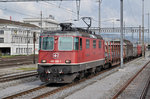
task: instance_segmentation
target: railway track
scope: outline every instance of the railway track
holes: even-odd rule
[[[147,81],[143,91],[140,97],[140,99],[146,99],[146,96],[148,92],[150,85],[150,75],[149,78]]]
[[[70,84],[69,84],[59,87],[56,88],[56,87],[49,90],[50,91],[45,91],[45,92],[41,94],[41,91],[40,94],[33,96],[35,97],[32,96],[33,99],[39,99],[47,97],[59,92],[60,92],[66,89],[70,88],[79,84],[85,81],[93,78],[99,75],[112,70],[118,67],[119,68],[119,65],[115,65],[117,66],[113,66],[113,67],[102,71],[96,74],[90,76],[86,78],[84,78],[76,82],[74,82]],[[28,94],[33,93],[35,93],[40,90],[46,89],[48,87],[46,85],[42,85],[42,86],[37,87],[23,92],[19,93],[6,97],[2,98],[5,99],[21,98],[20,97],[22,98],[24,96],[28,96]],[[113,73],[115,72],[113,72],[107,75],[107,76]],[[116,70],[117,72],[118,70],[119,69]],[[127,61],[126,63],[128,63]]]
[[[28,64],[32,64],[33,62],[33,56],[15,56],[17,57],[5,58],[0,58],[0,68],[10,67],[11,65],[11,67],[14,66]],[[36,57],[36,62],[37,60],[37,55]]]
[[[111,98],[113,99],[117,99],[125,90],[137,76],[150,64],[150,61],[146,63],[140,70],[127,81],[120,89],[121,90],[118,90],[116,94]],[[140,97],[140,99],[145,99],[146,94],[148,89],[148,87],[150,84],[150,76],[149,79],[148,79],[143,91]]]
[[[86,78],[80,80],[76,82],[70,83],[72,84],[67,84],[60,87],[57,86],[57,88],[55,87],[50,87],[53,88],[53,89],[42,94],[38,95],[32,98],[35,99],[40,99],[46,97],[47,97],[61,91],[74,86],[78,85],[80,83],[92,78],[97,76],[101,74],[109,71],[119,66],[115,66],[111,68],[110,69],[104,70],[94,75],[92,75]],[[23,92],[13,95],[3,98],[4,99],[11,99],[20,97],[25,95],[26,96],[31,93],[33,93],[39,90],[41,90],[47,88],[47,85],[44,85],[37,87]]]
[[[38,75],[37,74],[36,70],[35,72],[24,73],[20,74],[14,74],[7,76],[1,76],[0,79],[0,83],[8,81],[15,80],[28,77],[34,76]]]

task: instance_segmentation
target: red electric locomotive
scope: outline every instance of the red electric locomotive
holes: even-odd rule
[[[75,80],[75,79],[79,79],[85,76],[86,74],[98,71],[104,66],[105,62],[105,46],[103,38],[99,35],[93,34],[90,32],[86,30],[78,28],[71,28],[71,24],[61,24],[63,30],[59,31],[49,32],[45,32],[40,35],[40,44],[39,42],[40,47],[39,52],[38,69],[38,73],[41,80],[41,81],[45,82],[54,83],[69,83]]]
[[[111,41],[109,42],[105,42],[101,36],[84,29],[78,28],[73,28],[72,29],[71,24],[60,24],[61,28],[62,26],[62,31],[45,32],[40,35],[39,50],[38,71],[39,76],[41,80],[41,81],[51,83],[70,83],[76,79],[80,79],[84,77],[88,74],[90,74],[101,70],[101,68],[107,68],[112,65],[115,65],[120,63],[120,41],[118,40]],[[133,45],[130,41],[126,40],[124,40],[123,50],[123,54],[124,60],[128,60],[137,56],[140,56],[142,53],[141,47],[140,45],[134,46]],[[136,49],[137,47],[137,50],[133,50]]]

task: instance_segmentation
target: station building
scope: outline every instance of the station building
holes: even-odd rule
[[[41,27],[42,24],[42,29],[45,31],[52,31],[60,29],[59,22],[58,23],[52,15],[49,15],[49,17],[43,17],[42,19],[40,18],[25,18],[23,19],[24,23],[34,24],[35,25],[39,27]]]
[[[35,31],[36,35],[35,50],[36,55],[37,53],[38,55],[38,40],[40,33],[40,28],[38,26],[26,23],[25,23],[14,21],[4,19],[0,19],[0,56],[3,55],[26,55],[33,54],[34,52],[33,47],[34,49],[33,42],[33,34]]]
[[[42,20],[41,22],[41,18],[25,18],[24,17],[23,22],[11,21],[13,20],[0,19],[0,56],[3,55],[29,55],[34,53],[33,34],[35,31],[36,35],[35,50],[35,54],[38,54],[39,38],[41,31],[41,23],[42,25],[42,30],[45,31],[52,31],[60,29],[59,24],[52,15],[49,15],[49,17],[42,18]]]

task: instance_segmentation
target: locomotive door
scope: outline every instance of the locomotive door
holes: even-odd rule
[[[78,58],[78,62],[83,62],[83,60],[84,56],[82,55],[84,55],[82,49],[83,51],[83,44],[82,46],[83,42],[83,39],[81,38],[79,38],[79,49]]]

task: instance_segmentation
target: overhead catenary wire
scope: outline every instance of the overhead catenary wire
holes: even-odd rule
[[[77,17],[77,12],[74,11],[67,8],[61,6],[60,8],[60,5],[58,6],[55,4],[48,2],[47,3],[48,0],[47,1],[45,0],[46,3],[52,5],[56,7],[64,10],[70,13],[75,14],[76,14]],[[1,9],[6,11],[15,12],[15,13],[23,15],[32,17],[36,17],[38,15],[40,14],[35,14],[35,16],[30,14],[25,14],[27,13],[20,12],[16,10],[8,9],[9,8],[6,9],[0,8]],[[64,0],[59,0],[62,2]],[[77,0],[77,1],[78,1],[79,0]],[[41,4],[42,4],[42,3],[41,2]],[[43,2],[43,4],[44,4],[44,3]],[[78,13],[79,13],[79,12],[78,11]],[[32,12],[32,14],[33,14],[33,13]],[[80,15],[79,14],[79,16],[80,16]]]
[[[56,7],[64,10],[75,15],[76,17],[77,15],[77,20],[72,20],[74,21],[76,21],[80,18],[78,17],[82,17],[82,16],[79,12],[79,11],[76,12],[70,9],[63,7],[62,6],[62,1],[64,0],[58,0],[61,1],[61,7],[60,4],[58,5],[55,4],[47,1],[46,0],[43,2],[39,2],[37,3],[43,4],[47,3],[45,4],[49,4],[52,5]],[[7,11],[16,13],[17,14],[23,15],[31,17],[36,17],[40,15],[41,14],[37,14],[33,13],[32,14],[28,13],[28,14],[23,11],[20,11],[17,9],[14,10],[14,9],[8,7],[8,8],[5,9],[1,8],[0,9]],[[80,4],[80,2],[78,6],[79,8]],[[76,9],[79,10],[80,10],[80,8]],[[75,2],[77,3],[78,0]],[[40,9],[39,12],[41,11]],[[94,19],[93,17],[92,19]],[[12,0],[10,0],[10,1],[11,1]],[[43,12],[43,14],[44,14],[44,13]],[[44,3],[44,2],[45,2],[45,3]]]
[[[8,9],[0,8],[2,10],[4,10],[10,12],[14,12],[18,14],[28,16],[32,17],[36,17],[36,14],[35,16],[33,15],[20,12],[10,9],[6,8]],[[37,15],[38,15],[38,14],[37,13]]]

